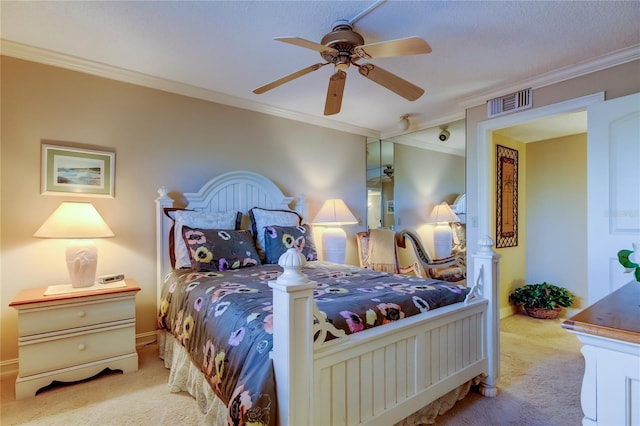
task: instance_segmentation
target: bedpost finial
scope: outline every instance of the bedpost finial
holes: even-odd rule
[[[286,284],[300,284],[308,281],[307,277],[302,274],[300,268],[306,264],[306,259],[304,255],[292,247],[280,256],[278,263],[284,270],[282,274],[277,279],[278,282]]]
[[[483,237],[485,238],[480,238],[478,241],[478,252],[483,253],[485,253],[492,252],[492,248],[494,244],[494,241],[488,236]]]
[[[161,198],[166,197],[167,197],[169,192],[169,188],[165,186],[161,186],[157,191],[158,193]]]

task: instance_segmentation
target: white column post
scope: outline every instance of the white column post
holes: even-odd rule
[[[269,285],[273,290],[273,361],[278,399],[279,425],[312,426],[313,341],[313,293],[316,283],[309,281],[299,270],[306,262],[304,256],[292,248],[280,257],[279,264],[285,271],[274,281],[270,281]]]
[[[486,320],[487,325],[486,346],[488,361],[488,369],[487,376],[483,378],[480,388],[480,393],[487,397],[493,397],[497,395],[497,382],[500,372],[500,329],[499,306],[499,262],[500,256],[493,251],[492,247],[494,243],[489,236],[479,239],[478,244],[478,251],[473,255],[474,261],[474,269],[473,280],[480,279],[482,296],[489,301]]]

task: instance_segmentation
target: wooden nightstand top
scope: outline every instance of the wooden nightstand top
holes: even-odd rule
[[[640,344],[640,283],[634,281],[625,285],[562,323],[562,327],[573,331]]]
[[[95,289],[75,292],[58,294],[47,296],[44,294],[48,287],[33,288],[21,290],[8,306],[17,307],[24,305],[47,302],[63,301],[83,298],[84,297],[104,295],[111,295],[121,293],[136,292],[141,290],[134,279],[130,278],[125,279],[126,286],[114,288],[100,288],[100,284],[94,285]]]

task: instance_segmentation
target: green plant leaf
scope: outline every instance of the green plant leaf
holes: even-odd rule
[[[620,250],[617,254],[619,263],[624,267],[627,268],[632,269],[638,267],[639,265],[633,262],[629,259],[629,257],[633,252],[632,250],[622,249],[624,250]]]

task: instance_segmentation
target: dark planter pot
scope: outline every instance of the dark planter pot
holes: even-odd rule
[[[542,319],[554,319],[558,318],[562,308],[559,306],[553,309],[537,308],[531,308],[525,307],[525,310],[529,316]]]

